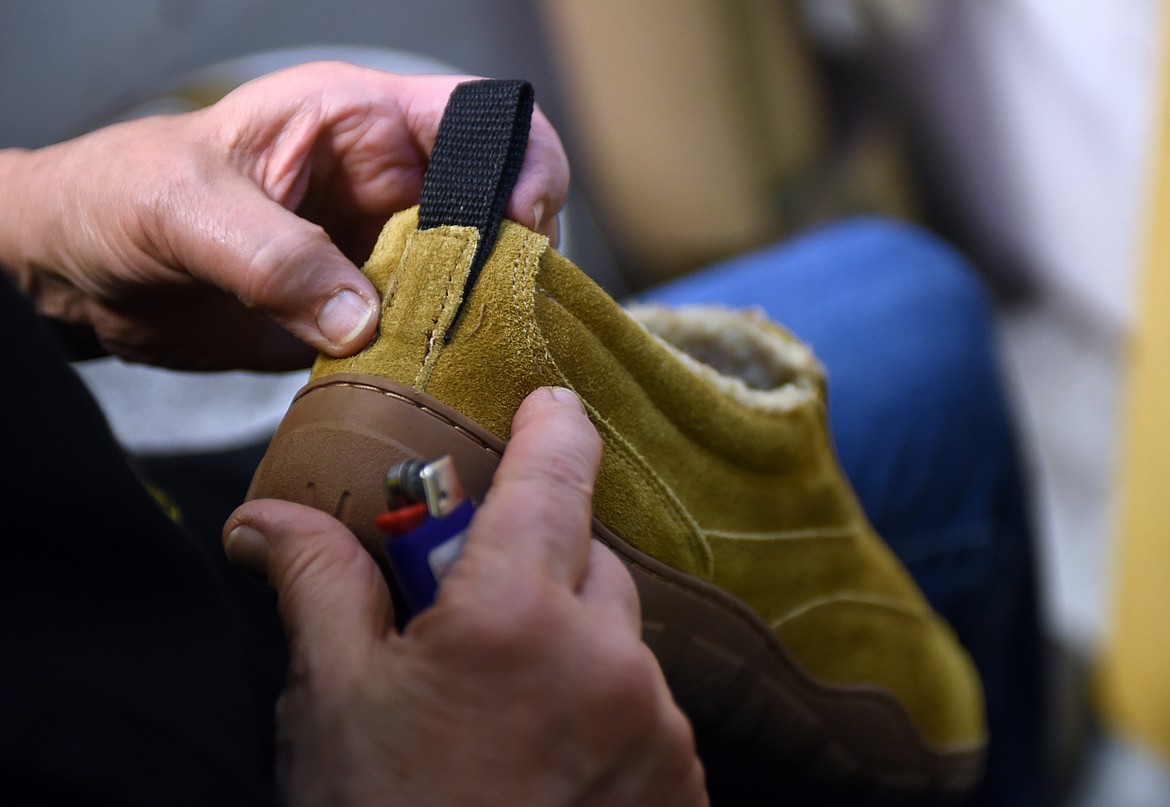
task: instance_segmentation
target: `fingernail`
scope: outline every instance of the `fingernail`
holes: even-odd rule
[[[269,548],[267,542],[259,531],[249,526],[241,525],[234,528],[228,535],[224,544],[225,552],[231,563],[261,576],[267,576]]]
[[[532,210],[533,220],[534,221],[532,229],[534,231],[539,231],[543,223],[545,204],[543,200],[538,200],[533,206]]]
[[[343,290],[338,292],[323,305],[318,316],[318,327],[327,340],[336,346],[345,346],[361,334],[375,313],[374,308],[356,293],[350,290]]]
[[[552,226],[548,235],[549,239],[549,242],[553,249],[558,249],[560,244],[560,235],[561,229],[560,227],[561,217],[559,212],[553,219]]]
[[[569,405],[583,412],[585,411],[583,404],[579,396],[573,390],[563,387],[555,386],[549,388],[552,398],[562,404]]]

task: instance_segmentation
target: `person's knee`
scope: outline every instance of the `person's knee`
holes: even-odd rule
[[[994,314],[993,302],[974,268],[953,248],[928,231],[907,223],[881,218],[857,218],[822,231],[810,238],[830,241],[835,258],[828,266],[838,274],[835,286],[852,300],[852,310],[838,326],[851,330],[851,343],[865,346],[868,378],[874,370],[885,373],[887,393],[914,407],[933,405],[963,409],[988,390],[998,390],[999,376],[995,355]]]
[[[813,236],[832,240],[839,261],[831,271],[839,272],[838,283],[854,301],[853,312],[842,319],[849,336],[828,346],[832,351],[823,357],[829,373],[830,411],[840,438],[841,459],[880,520],[899,525],[908,514],[934,513],[934,527],[955,516],[948,510],[964,498],[963,487],[974,484],[993,486],[992,477],[1009,467],[1013,429],[999,365],[992,301],[972,266],[944,241],[912,225],[881,219],[855,219]],[[868,470],[876,464],[898,473],[884,476]]]
[[[863,217],[850,220],[824,233],[825,237],[838,238],[847,243],[864,267],[865,278],[856,278],[876,290],[880,288],[900,297],[905,314],[929,313],[951,322],[957,327],[968,327],[975,323],[985,329],[992,316],[992,301],[976,270],[956,249],[930,231],[910,223],[881,217]]]

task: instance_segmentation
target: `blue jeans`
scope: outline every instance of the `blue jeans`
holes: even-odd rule
[[[904,562],[936,610],[952,624],[980,670],[984,684],[991,738],[986,783],[972,803],[992,805],[1043,804],[1041,643],[1035,595],[1033,538],[1028,520],[1011,416],[1005,401],[994,345],[991,305],[982,287],[960,256],[937,239],[908,225],[880,220],[859,220],[831,227],[777,247],[741,257],[652,291],[644,299],[671,304],[714,302],[736,307],[759,306],[810,344],[827,369],[831,425],[841,463],[875,527]]]

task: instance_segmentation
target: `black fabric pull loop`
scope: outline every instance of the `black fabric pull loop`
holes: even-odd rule
[[[447,336],[449,340],[465,302],[494,246],[507,205],[520,172],[527,144],[534,102],[534,92],[529,82],[518,80],[481,80],[459,84],[450,96],[439,125],[435,143],[424,178],[419,211],[419,230],[448,225],[476,227],[480,235],[461,302]]]

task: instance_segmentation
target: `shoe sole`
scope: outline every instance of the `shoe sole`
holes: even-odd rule
[[[766,802],[782,794],[788,803],[803,792],[813,804],[936,804],[957,801],[980,781],[985,746],[941,749],[926,743],[896,700],[878,687],[827,685],[805,672],[752,609],[725,591],[676,570],[638,551],[594,519],[594,534],[629,567],[641,600],[644,640],[657,657],[677,702],[693,723],[709,781],[716,790],[736,792],[735,803]],[[336,374],[310,382],[297,394],[254,477],[248,498],[271,497],[304,503],[330,513],[351,527],[366,547],[379,556],[382,539],[373,520],[384,508],[381,482],[388,467],[402,460],[452,455],[466,492],[476,501],[482,500],[504,448],[504,442],[446,405],[406,385],[371,376]]]

